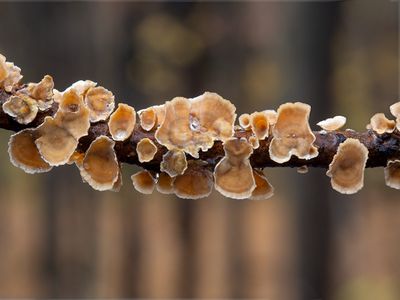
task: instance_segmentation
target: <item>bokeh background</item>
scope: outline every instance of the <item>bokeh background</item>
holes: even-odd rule
[[[267,201],[238,201],[227,199],[215,192],[204,200],[185,200],[156,193],[149,196],[139,194],[133,188],[129,178],[138,168],[124,165],[124,186],[119,193],[94,191],[81,181],[78,171],[72,166],[60,167],[47,174],[29,175],[11,165],[7,153],[8,132],[0,131],[0,297],[137,298],[222,298],[377,300],[400,299],[400,193],[385,186],[382,168],[366,171],[365,188],[356,195],[346,196],[333,192],[324,170],[312,169],[306,175],[297,174],[295,169],[267,169],[266,174],[276,190],[275,196]],[[239,113],[275,108],[287,101],[302,101],[312,105],[311,124],[337,114],[348,116],[348,128],[363,130],[374,112],[389,113],[388,106],[398,100],[398,2],[383,0],[350,0],[344,1],[296,2],[252,2],[190,3],[140,2],[0,3],[0,52],[23,69],[24,81],[38,81],[46,74],[52,74],[60,91],[79,79],[91,79],[113,91],[117,100],[128,103],[138,110],[170,99],[175,96],[196,96],[207,90],[219,93],[234,103]]]

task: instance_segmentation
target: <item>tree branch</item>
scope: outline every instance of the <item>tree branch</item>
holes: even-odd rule
[[[289,161],[283,164],[279,164],[270,159],[268,151],[272,136],[265,140],[260,141],[260,147],[254,151],[250,159],[252,167],[256,168],[273,167],[298,167],[302,166],[327,168],[336,152],[339,144],[348,138],[353,138],[357,139],[366,146],[369,152],[369,157],[366,167],[384,167],[389,159],[400,159],[400,132],[396,130],[392,133],[378,134],[371,130],[363,132],[358,132],[351,130],[344,131],[323,132],[319,131],[314,132],[316,138],[314,145],[318,147],[319,155],[315,158],[308,160],[302,160],[294,157]],[[167,149],[158,143],[154,136],[155,130],[149,132],[145,131],[137,124],[133,134],[129,139],[123,142],[116,142],[115,150],[119,161],[123,163],[134,164],[142,167],[148,170],[159,171],[162,155],[166,153]],[[2,110],[1,105],[12,95],[0,89],[0,128],[17,132],[26,128],[34,128],[41,124],[46,116],[53,116],[56,112],[58,108],[58,104],[54,102],[50,109],[38,113],[37,117],[28,125],[22,125],[18,123],[9,116]],[[145,137],[151,139],[156,145],[158,150],[153,160],[147,163],[139,163],[136,151],[136,144]],[[79,141],[78,151],[85,152],[93,140],[100,135],[105,135],[110,136],[106,122],[102,121],[91,125],[88,135],[81,138]],[[212,148],[205,152],[200,152],[200,159],[207,161],[213,167],[224,155],[222,143],[217,141]],[[235,137],[246,137],[252,133],[242,130],[235,130]]]

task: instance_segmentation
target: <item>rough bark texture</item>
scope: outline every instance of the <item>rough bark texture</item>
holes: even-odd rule
[[[250,159],[253,168],[276,167],[298,167],[302,166],[327,168],[336,152],[339,145],[347,138],[353,138],[357,139],[367,147],[369,152],[369,158],[367,162],[367,167],[385,167],[388,159],[400,159],[400,132],[396,131],[390,134],[378,134],[370,130],[363,132],[358,132],[351,130],[344,131],[336,131],[324,133],[316,131],[314,133],[316,137],[314,144],[318,147],[319,155],[315,158],[308,160],[302,160],[294,157],[289,161],[283,164],[279,164],[270,159],[268,150],[272,137],[260,142],[260,147],[254,151]],[[137,125],[134,132],[130,138],[123,142],[116,142],[115,148],[119,161],[125,163],[138,165],[150,170],[158,171],[162,159],[162,155],[168,150],[163,145],[158,144],[154,136],[154,130],[149,132],[145,131]],[[34,128],[41,124],[46,116],[52,116],[57,112],[58,104],[55,102],[51,108],[43,112],[39,112],[34,121],[27,125],[23,125],[18,123],[4,112],[1,107],[11,94],[0,89],[0,128],[16,132],[26,128]],[[154,141],[158,148],[158,150],[153,160],[147,163],[139,163],[136,152],[136,145],[141,139],[146,137]],[[105,135],[110,136],[106,121],[101,121],[91,125],[88,135],[79,139],[78,151],[84,152],[95,138],[101,135]],[[222,143],[217,141],[212,148],[205,152],[200,152],[200,159],[207,161],[213,167],[224,155]],[[251,133],[243,130],[235,130],[235,137],[245,137]]]

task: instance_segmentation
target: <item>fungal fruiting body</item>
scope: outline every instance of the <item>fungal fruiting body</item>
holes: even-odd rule
[[[233,131],[234,122],[236,117],[234,105],[227,100],[214,93],[207,92],[200,96],[192,99],[187,99],[182,97],[178,97],[166,102],[165,107],[165,115],[163,123],[157,129],[155,136],[158,142],[169,150],[180,150],[186,152],[195,158],[199,157],[198,150],[206,151],[212,147],[215,140],[225,140],[233,135]]]
[[[384,170],[385,179],[386,185],[395,189],[400,189],[400,160],[390,160]]]
[[[224,144],[225,157],[216,165],[214,173],[215,181],[215,189],[225,196],[236,199],[242,199],[249,198],[256,186],[251,165],[249,159],[250,155],[253,153],[253,149],[247,141],[243,139],[232,138],[226,141]]]
[[[386,116],[382,113],[378,113],[371,117],[369,125],[367,125],[367,129],[371,129],[378,133],[378,134],[389,133],[393,132],[396,127],[396,123],[394,120],[390,120],[386,118]]]
[[[223,195],[235,199],[269,199],[275,191],[264,175],[263,167],[281,165],[297,167],[297,172],[305,174],[310,166],[329,167],[327,172],[333,188],[343,194],[353,194],[363,187],[364,170],[370,153],[375,161],[368,166],[386,166],[384,170],[386,185],[400,190],[400,137],[400,101],[390,106],[390,113],[396,117],[396,121],[387,119],[381,112],[372,117],[366,133],[358,133],[350,129],[337,132],[346,122],[346,117],[336,116],[317,123],[325,132],[312,132],[309,124],[310,106],[300,102],[282,104],[277,111],[272,109],[240,115],[236,126],[236,108],[232,103],[215,93],[207,92],[195,98],[176,97],[166,103],[139,110],[137,123],[135,109],[127,104],[119,104],[115,111],[114,94],[91,80],[79,80],[61,92],[55,89],[53,78],[47,74],[37,83],[21,84],[21,70],[0,54],[0,127],[18,131],[10,137],[8,148],[11,163],[28,173],[48,172],[54,167],[66,164],[76,164],[84,181],[97,190],[119,191],[123,181],[121,169],[123,163],[139,164],[145,169],[131,176],[134,188],[141,193],[150,194],[156,189],[161,193],[172,194],[182,198],[195,199],[207,197],[214,188]]]
[[[128,105],[119,103],[117,108],[111,115],[109,119],[108,125],[110,133],[112,137],[115,141],[124,141],[130,137],[134,129],[136,122],[136,114],[134,108]]]
[[[309,105],[298,102],[295,103],[287,103],[280,106],[277,113],[277,119],[272,131],[273,133],[273,137],[269,148],[269,152],[271,159],[279,163],[283,163],[289,161],[292,155],[294,155],[301,159],[309,160],[319,155],[316,147],[313,144],[315,140],[315,136],[311,130],[308,121],[311,108]]]
[[[350,138],[340,144],[336,153],[329,167],[327,174],[331,179],[332,188],[341,193],[348,194],[353,194],[359,191],[363,187],[364,177],[364,171],[368,157],[368,150],[360,141]]]
[[[396,124],[397,130],[399,130],[400,132],[400,102],[398,102],[390,106],[390,111],[392,115],[396,117]]]
[[[318,126],[327,131],[332,131],[337,130],[341,128],[345,125],[347,119],[343,116],[335,116],[335,117],[324,120],[317,123]]]

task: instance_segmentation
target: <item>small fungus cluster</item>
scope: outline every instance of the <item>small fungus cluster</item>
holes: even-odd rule
[[[62,92],[55,89],[52,77],[47,74],[39,83],[20,84],[21,76],[20,69],[0,55],[0,89],[8,93],[8,97],[2,104],[2,111],[24,128],[11,136],[9,143],[9,154],[12,163],[28,173],[48,172],[54,167],[66,164],[76,164],[84,182],[99,191],[118,191],[122,185],[121,162],[116,149],[128,144],[130,148],[130,161],[145,168],[130,177],[134,188],[141,193],[150,194],[155,190],[165,194],[174,194],[181,198],[196,199],[207,197],[214,189],[229,198],[258,200],[271,198],[275,190],[267,179],[262,168],[252,166],[252,155],[264,155],[277,165],[288,163],[294,157],[301,162],[296,170],[304,175],[308,170],[308,164],[320,154],[316,140],[316,134],[322,135],[337,131],[345,125],[346,117],[336,116],[317,123],[322,129],[318,134],[312,131],[309,124],[310,106],[300,102],[282,104],[277,110],[266,110],[240,115],[236,126],[236,108],[230,101],[215,93],[207,92],[195,98],[177,97],[163,104],[136,111],[132,106],[120,103],[115,110],[114,94],[91,80],[79,80]],[[369,154],[368,148],[357,138],[346,138],[337,144],[326,174],[330,177],[332,188],[343,194],[354,194],[363,187],[364,172]],[[382,113],[374,114],[366,128],[380,135],[398,133],[400,129],[400,101],[389,108],[396,120],[390,120]],[[398,155],[388,160],[384,173],[387,185],[400,190],[400,160]],[[81,147],[82,138],[87,138],[91,127],[97,124],[107,127],[107,131],[91,137],[87,147]],[[216,157],[207,156],[207,151],[211,151],[220,144],[224,153]],[[43,123],[35,123],[39,112],[44,112]],[[159,163],[154,167],[156,158]],[[29,126],[33,122],[37,126]]]

